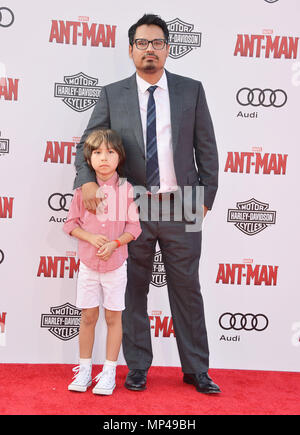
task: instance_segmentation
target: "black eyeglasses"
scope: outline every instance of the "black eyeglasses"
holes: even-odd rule
[[[164,39],[155,39],[151,41],[150,41],[146,39],[136,39],[135,38],[134,43],[139,50],[146,50],[151,42],[153,48],[156,50],[162,50],[165,46],[167,43],[168,42]]]

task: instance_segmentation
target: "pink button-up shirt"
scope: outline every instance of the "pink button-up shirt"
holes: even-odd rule
[[[84,207],[81,188],[76,189],[63,230],[69,234],[77,227],[94,234],[104,235],[111,241],[119,238],[125,232],[132,234],[135,239],[140,235],[141,230],[137,208],[133,200],[133,189],[130,183],[123,179],[120,179],[116,172],[109,180],[103,181],[97,178],[98,183],[100,187],[96,195],[102,199],[96,214],[91,213]],[[128,251],[127,244],[121,246],[115,250],[107,261],[101,260],[96,254],[98,249],[86,241],[78,240],[78,258],[89,268],[102,272],[107,272],[116,269],[121,266],[128,256]]]

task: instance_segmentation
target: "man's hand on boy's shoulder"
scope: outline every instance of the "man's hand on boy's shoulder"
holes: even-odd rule
[[[85,208],[89,211],[95,214],[96,212],[97,207],[100,202],[100,198],[96,198],[96,193],[99,188],[98,184],[94,182],[90,182],[83,184],[81,188],[82,192],[82,197],[84,205]]]

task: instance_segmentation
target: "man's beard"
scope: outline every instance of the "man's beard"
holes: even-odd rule
[[[142,68],[144,72],[156,72],[157,70],[157,68],[154,63],[148,63],[147,65]]]
[[[141,69],[145,72],[151,73],[152,71],[153,73],[157,71],[157,67],[153,60],[152,59],[149,61],[147,61],[145,66]],[[143,60],[148,58],[146,54],[143,58]],[[154,54],[150,54],[153,56],[153,55],[155,56]]]

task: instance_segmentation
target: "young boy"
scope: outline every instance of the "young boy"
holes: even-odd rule
[[[102,371],[95,377],[97,383],[92,392],[98,394],[111,395],[115,387],[116,366],[122,339],[122,327],[121,318],[124,307],[124,297],[127,280],[126,260],[128,256],[127,244],[140,235],[141,231],[137,210],[133,198],[132,186],[125,180],[119,178],[118,173],[125,159],[125,152],[118,134],[114,131],[101,129],[91,133],[86,140],[84,147],[84,155],[87,162],[95,171],[99,188],[99,195],[100,202],[96,214],[90,213],[83,205],[81,188],[76,189],[63,230],[78,239],[78,255],[80,262],[77,284],[77,295],[76,306],[82,310],[79,337],[79,344],[80,358],[79,365],[73,369],[75,373],[73,382],[68,386],[69,390],[85,392],[92,383],[92,351],[94,342],[95,328],[99,315],[100,293],[102,293],[107,327],[106,358]]]

